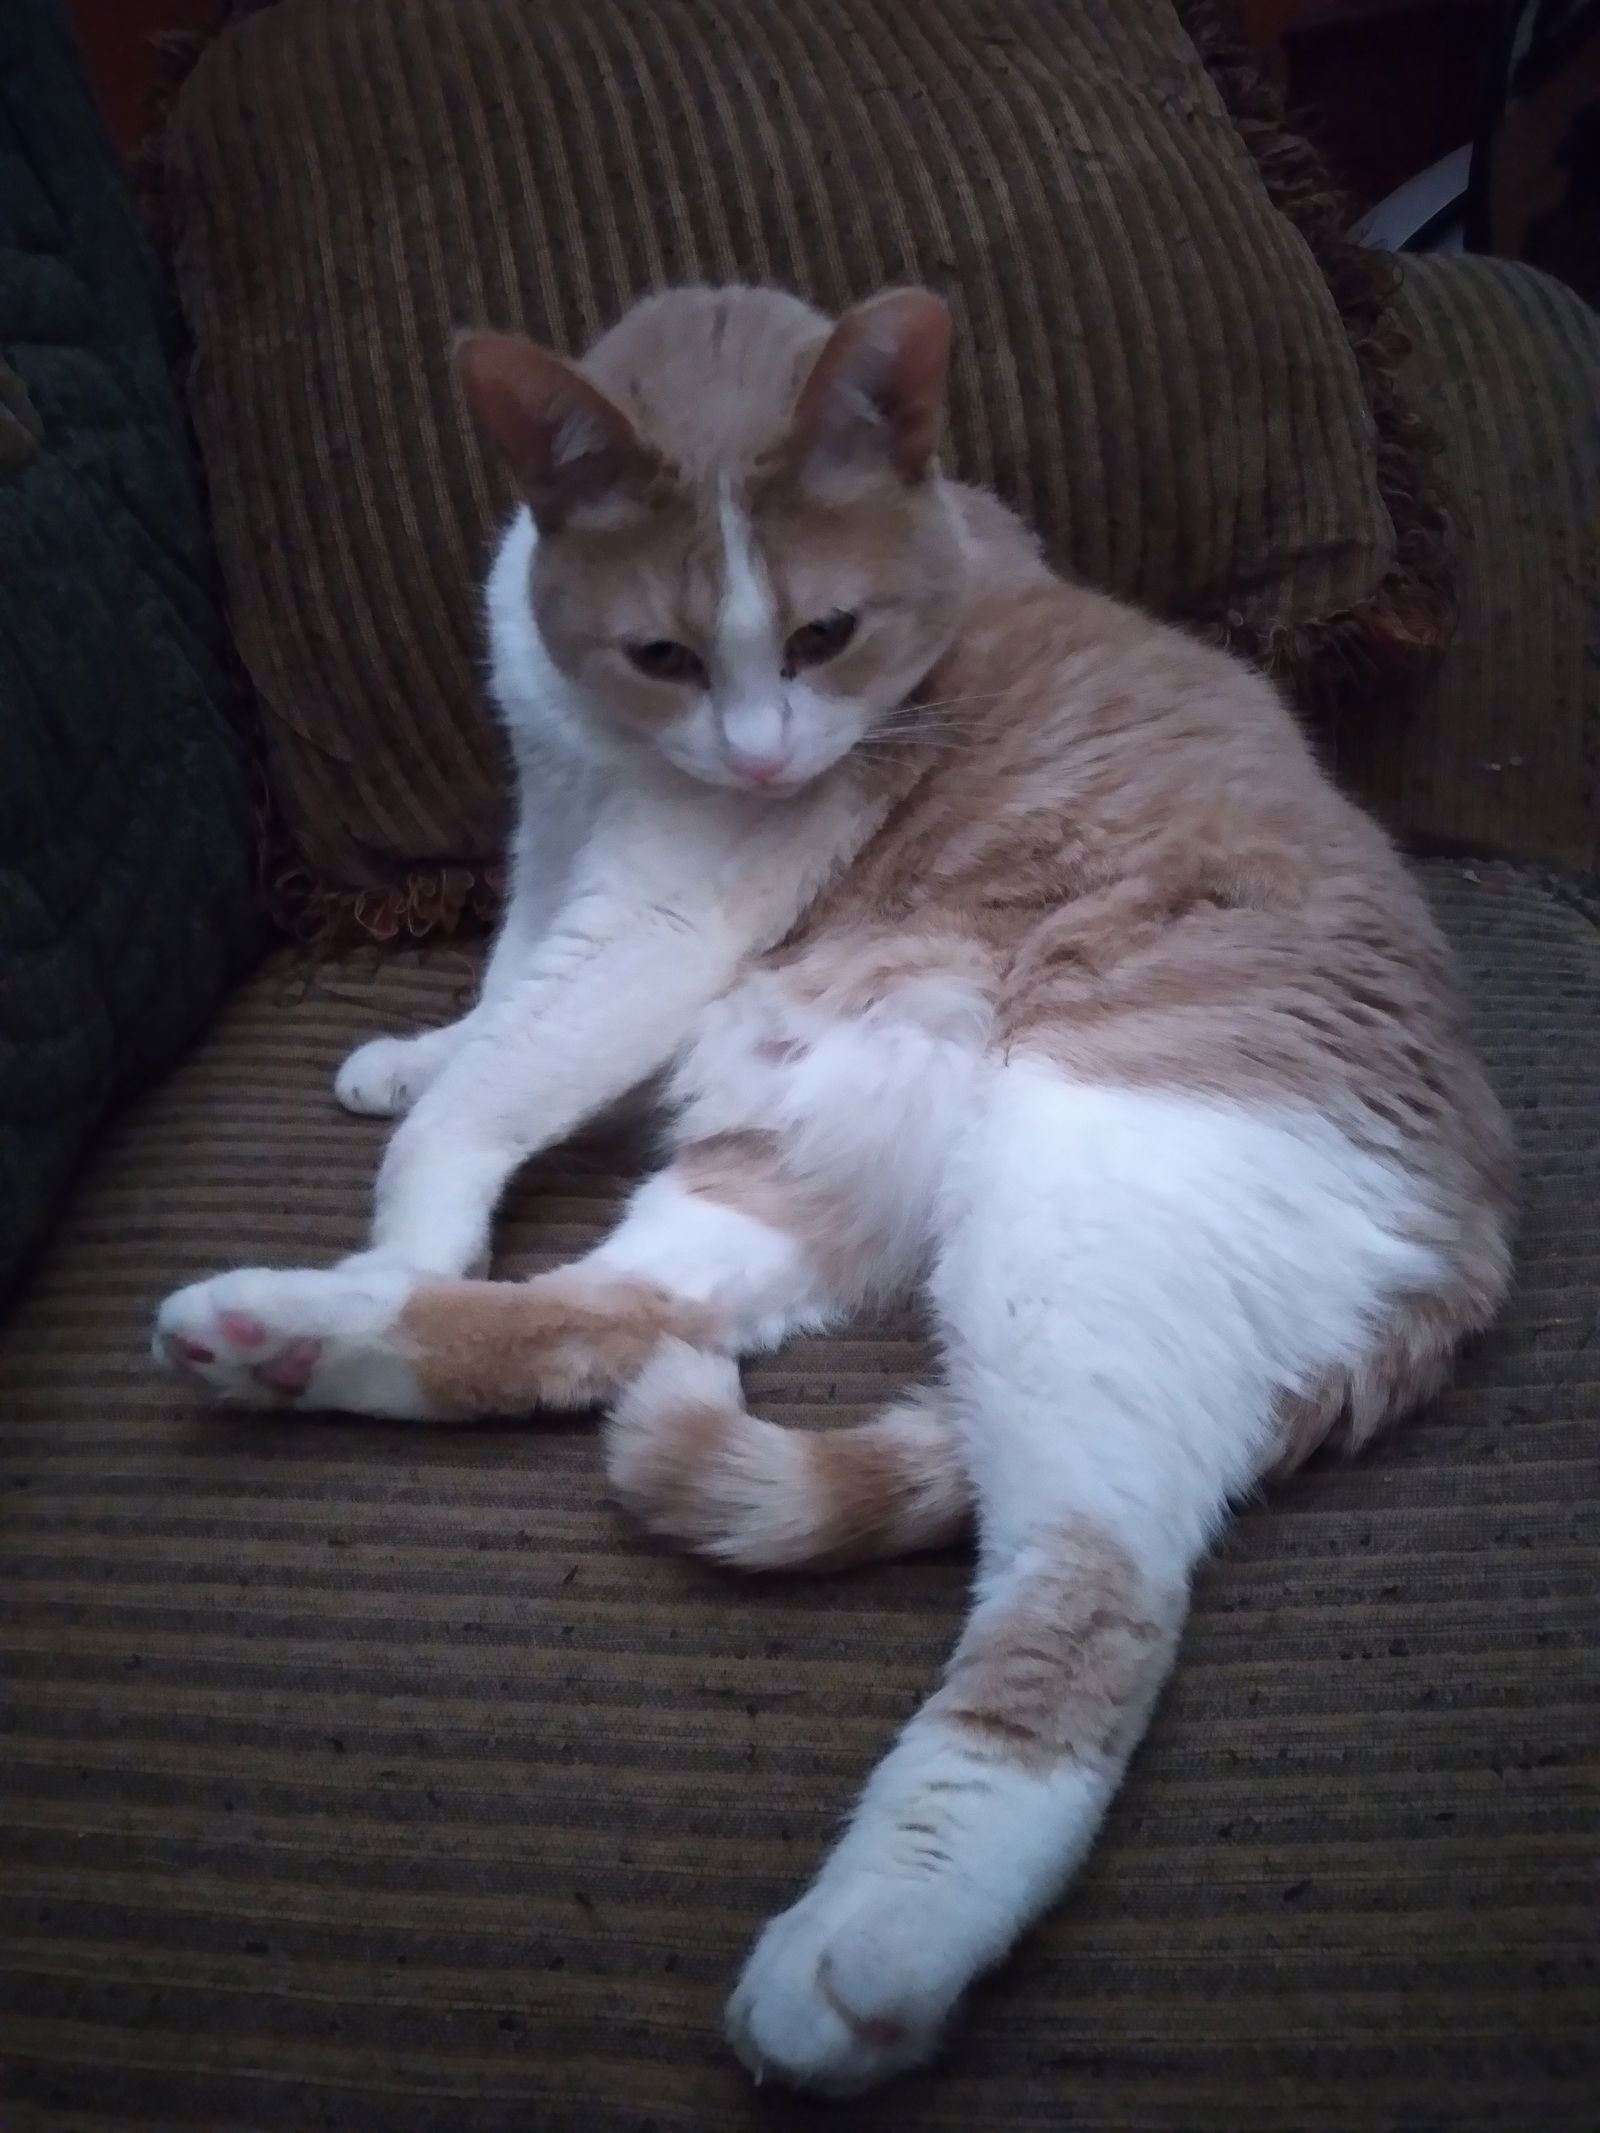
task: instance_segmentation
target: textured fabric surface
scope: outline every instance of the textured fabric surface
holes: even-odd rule
[[[721,1999],[757,1923],[800,1888],[857,1783],[934,1675],[961,1614],[965,1567],[954,1555],[813,1582],[738,1582],[657,1549],[605,1506],[591,1433],[573,1424],[438,1430],[209,1415],[149,1372],[140,1355],[152,1303],[169,1284],[236,1260],[331,1256],[354,1242],[380,1133],[333,1111],[327,1077],[352,1040],[450,1011],[466,968],[441,951],[298,990],[278,968],[237,997],[208,1046],[117,1129],[54,1252],[0,1340],[7,1752],[1,1783],[5,2133],[755,2133],[841,2124],[838,2112],[753,2092],[713,2037]],[[1242,1516],[1202,1578],[1180,1669],[1086,1875],[975,2006],[944,2070],[848,2111],[851,2127],[964,2133],[1591,2133],[1600,2054],[1594,2017],[1596,1276],[1600,1273],[1600,937],[1588,920],[1509,872],[1434,867],[1429,875],[1473,982],[1483,1043],[1521,1131],[1528,1185],[1520,1287],[1507,1319],[1444,1401],[1352,1468],[1314,1468]],[[859,1416],[914,1367],[911,1341],[870,1331],[800,1345],[754,1374],[758,1404],[791,1422]],[[523,1269],[589,1243],[622,1192],[615,1152],[596,1146],[554,1157],[518,1192],[505,1266]]]
[[[1372,598],[1396,558],[1395,526],[1379,488],[1373,415],[1347,330],[1308,245],[1269,203],[1262,174],[1282,141],[1257,122],[1254,159],[1167,0],[1041,8],[1028,0],[816,0],[802,28],[787,0],[552,0],[387,0],[361,8],[285,0],[220,38],[184,89],[169,146],[180,274],[199,349],[192,387],[240,644],[267,711],[278,795],[312,874],[335,888],[373,891],[372,923],[434,919],[471,884],[431,877],[432,905],[418,910],[416,866],[498,856],[504,783],[499,747],[479,698],[475,591],[498,507],[447,374],[447,339],[461,321],[516,325],[567,350],[582,345],[648,287],[698,279],[774,279],[835,310],[886,282],[920,278],[951,295],[961,325],[951,421],[954,467],[1001,490],[1087,580],[1302,651],[1304,628]]]
[[[1438,468],[1453,518],[1459,623],[1444,662],[1404,717],[1375,719],[1362,747],[1344,747],[1344,769],[1392,820],[1414,834],[1600,875],[1600,316],[1561,284],[1523,265],[1468,258],[1421,257],[1407,260],[1398,310],[1416,350],[1401,382],[1446,442]]]
[[[0,11],[0,1293],[8,1286],[54,1211],[89,1134],[111,1101],[166,1068],[203,1026],[254,938],[253,835],[246,758],[192,455],[166,363],[177,310],[161,285],[84,86],[70,34],[56,0],[18,0]]]

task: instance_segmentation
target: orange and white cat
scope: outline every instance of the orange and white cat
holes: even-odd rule
[[[1191,1573],[1237,1497],[1333,1437],[1351,1446],[1441,1386],[1460,1338],[1491,1319],[1509,1278],[1507,1131],[1463,1038],[1446,951],[1387,839],[1328,784],[1271,686],[1218,652],[1054,576],[996,501],[943,480],[934,461],[950,329],[943,304],[917,290],[886,293],[833,324],[789,296],[735,289],[674,291],[638,306],[576,366],[508,335],[467,335],[458,366],[476,416],[524,496],[488,581],[494,693],[515,745],[523,797],[510,906],[476,1009],[451,1029],[363,1046],[336,1085],[351,1109],[405,1114],[383,1159],[371,1249],[331,1270],[236,1270],[178,1292],[159,1312],[157,1354],[229,1399],[426,1420],[603,1403],[610,1479],[644,1522],[725,1564],[768,1570],[827,1566],[946,1541],[975,1517],[979,1556],[973,1613],[941,1684],[891,1748],[810,1890],[761,1935],[728,2012],[732,2043],[753,2070],[844,2093],[926,2058],[962,1992],[1057,1895],[1087,1850],[1176,1651]],[[522,1284],[481,1281],[495,1201],[515,1167],[630,1091],[663,1075],[671,1156],[604,1243],[575,1265]],[[924,1295],[943,1356],[937,1377],[861,1428],[794,1434],[747,1413],[736,1359],[909,1290]]]

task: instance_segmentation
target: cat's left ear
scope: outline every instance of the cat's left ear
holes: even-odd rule
[[[905,483],[919,482],[929,471],[941,423],[951,335],[950,311],[942,299],[921,288],[889,290],[845,313],[824,345],[798,395],[790,441],[791,461],[802,476],[822,480],[890,467]]]

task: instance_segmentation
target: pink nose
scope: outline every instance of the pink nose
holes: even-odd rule
[[[730,747],[727,752],[729,767],[740,781],[758,787],[767,787],[777,782],[789,768],[787,757],[750,753],[740,749]]]

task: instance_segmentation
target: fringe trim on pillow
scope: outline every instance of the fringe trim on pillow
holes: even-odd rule
[[[1313,145],[1289,129],[1282,98],[1263,72],[1258,53],[1230,0],[1177,0],[1177,9],[1256,165],[1271,203],[1297,228],[1320,267],[1344,324],[1376,428],[1376,469],[1380,496],[1395,529],[1396,559],[1373,594],[1350,608],[1298,625],[1256,629],[1236,609],[1214,609],[1192,618],[1202,635],[1259,665],[1283,683],[1338,751],[1340,725],[1363,724],[1360,714],[1404,715],[1400,699],[1432,670],[1448,644],[1457,621],[1447,508],[1432,470],[1440,442],[1428,424],[1405,404],[1396,377],[1412,348],[1392,309],[1401,271],[1392,256],[1363,246],[1349,235],[1350,211]]]
[[[442,865],[408,870],[396,884],[355,891],[321,882],[280,846],[266,867],[265,886],[269,912],[275,924],[301,947],[314,963],[359,945],[399,946],[483,934],[495,924],[503,905],[506,871],[503,865]]]

